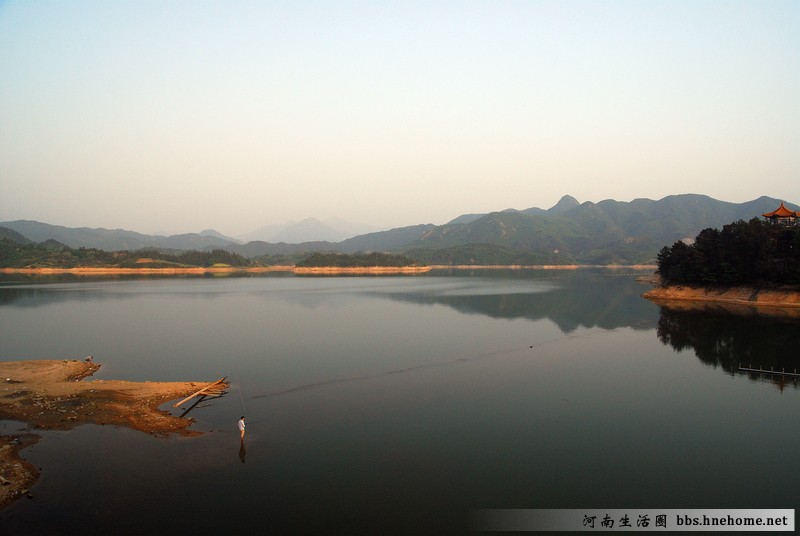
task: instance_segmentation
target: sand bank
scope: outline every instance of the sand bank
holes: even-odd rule
[[[165,402],[185,397],[195,392],[208,382],[136,382],[116,380],[81,381],[99,368],[98,364],[73,360],[38,360],[30,361],[0,362],[0,420],[24,421],[31,429],[69,429],[82,424],[123,426],[158,436],[173,434],[196,435],[200,433],[187,430],[193,421],[186,418],[181,419],[157,408]],[[0,507],[26,494],[38,475],[36,469],[25,462],[18,455],[19,450],[33,443],[38,439],[35,435],[27,433],[0,437]]]
[[[700,306],[693,307],[688,304],[713,303],[755,308],[766,314],[770,313],[783,316],[797,316],[800,312],[800,290],[793,288],[762,289],[750,287],[714,288],[675,285],[658,287],[644,293],[643,297],[660,305],[665,305],[675,309],[679,307],[696,309]]]

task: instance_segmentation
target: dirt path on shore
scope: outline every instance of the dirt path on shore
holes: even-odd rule
[[[0,362],[0,420],[24,421],[33,430],[69,429],[82,424],[124,426],[157,436],[165,436],[171,434],[196,435],[200,433],[188,430],[193,419],[175,417],[157,408],[163,403],[188,396],[210,382],[136,382],[117,380],[81,381],[100,368],[96,363],[73,360],[37,360],[31,361]],[[0,437],[0,508],[25,494],[38,476],[37,470],[19,457],[19,450],[37,441],[38,437],[30,433]]]

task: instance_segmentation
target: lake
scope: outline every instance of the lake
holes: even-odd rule
[[[233,385],[226,396],[191,412],[202,437],[158,439],[132,430],[96,425],[43,433],[41,442],[22,453],[43,472],[29,499],[22,499],[0,512],[3,534],[130,534],[230,530],[239,533],[439,534],[468,532],[470,512],[477,509],[538,508],[792,508],[797,504],[800,391],[795,380],[742,375],[737,366],[797,367],[800,327],[797,320],[664,310],[639,296],[650,287],[636,281],[636,271],[574,270],[470,270],[389,277],[305,277],[283,274],[224,277],[123,278],[30,278],[9,275],[0,280],[0,360],[81,359],[90,354],[103,366],[93,378],[147,381],[210,381],[227,374]],[[236,422],[244,413],[248,432],[241,450]],[[23,425],[0,421],[0,433],[12,433]]]

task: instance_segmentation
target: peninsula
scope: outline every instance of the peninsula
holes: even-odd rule
[[[89,361],[67,360],[31,360],[27,361],[0,362],[0,420],[11,420],[25,423],[34,430],[70,429],[82,424],[123,426],[157,436],[166,436],[171,434],[196,435],[201,433],[189,430],[193,419],[176,417],[157,408],[168,401],[185,397],[197,391],[207,382],[137,382],[117,380],[81,381],[99,369],[100,365]],[[0,508],[25,495],[38,476],[37,469],[20,458],[19,451],[40,439],[33,432],[0,437]]]
[[[646,298],[658,302],[715,302],[746,306],[792,308],[800,307],[800,212],[790,211],[782,202],[778,209],[762,214],[763,220],[754,218],[747,222],[741,220],[725,225],[721,230],[709,228],[701,231],[693,241],[677,241],[670,247],[663,247],[657,257],[656,283],[660,286],[642,295]]]

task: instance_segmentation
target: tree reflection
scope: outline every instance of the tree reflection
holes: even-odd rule
[[[800,358],[796,350],[800,345],[800,318],[763,315],[753,308],[720,307],[674,308],[662,305],[657,326],[657,335],[662,343],[679,351],[693,349],[697,357],[705,364],[722,369],[731,374],[740,373],[740,367],[795,373],[800,367]],[[797,377],[766,374],[749,374],[754,379],[760,377],[774,382],[782,387],[787,382],[797,387]]]
[[[527,293],[508,293],[500,291],[492,294],[468,293],[453,295],[431,292],[397,292],[378,296],[419,304],[435,304],[448,306],[464,314],[479,314],[497,318],[540,320],[548,319],[555,323],[564,333],[570,333],[581,327],[609,329],[628,327],[637,330],[652,329],[655,318],[655,309],[650,301],[641,298],[642,286],[631,274],[620,275],[613,272],[582,270],[561,271],[546,279],[534,271],[512,271],[504,272],[499,270],[481,274],[485,280],[489,275],[493,280],[501,280],[505,277],[517,281],[528,279],[534,282],[539,278],[554,283],[553,288],[545,292]],[[465,271],[448,274],[457,277],[480,277],[471,272]]]

